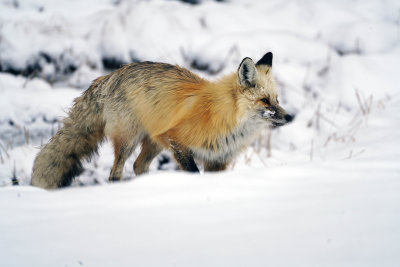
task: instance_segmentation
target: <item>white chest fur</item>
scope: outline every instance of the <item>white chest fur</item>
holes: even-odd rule
[[[230,160],[253,141],[258,134],[262,127],[263,123],[259,120],[250,118],[250,119],[238,124],[238,126],[230,133],[217,139],[217,149],[195,148],[191,148],[196,158],[204,160],[223,162],[227,162]]]

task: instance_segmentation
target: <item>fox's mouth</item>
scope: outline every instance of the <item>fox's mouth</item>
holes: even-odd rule
[[[288,122],[286,121],[281,120],[277,121],[272,121],[272,127],[274,128],[282,126],[286,124]]]
[[[294,115],[285,114],[284,119],[276,119],[271,121],[272,123],[272,127],[275,128],[281,126],[282,126],[293,121],[294,117]]]

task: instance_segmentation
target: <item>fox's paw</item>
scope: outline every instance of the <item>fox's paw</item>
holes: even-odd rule
[[[114,177],[109,177],[109,182],[118,182],[122,180],[120,179],[122,178],[118,177],[112,176]]]

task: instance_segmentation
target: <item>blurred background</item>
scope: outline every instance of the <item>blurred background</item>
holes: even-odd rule
[[[399,267],[400,183],[400,0],[185,0],[0,0],[0,266],[253,266],[308,266]],[[125,165],[123,182],[109,184],[107,180],[114,158],[110,142],[104,142],[97,156],[84,165],[85,170],[68,189],[49,191],[29,186],[33,161],[41,146],[55,134],[72,103],[95,79],[128,63],[149,60],[181,65],[203,77],[213,80],[236,69],[245,56],[258,61],[268,50],[274,53],[273,71],[281,105],[296,116],[292,123],[276,129],[263,129],[257,140],[236,159],[224,173],[192,175],[178,171],[168,152],[164,152],[153,161],[149,174],[136,179],[131,168],[139,151],[134,152]]]
[[[400,36],[400,1],[347,1],[277,0],[271,1],[227,0],[214,1],[210,0],[84,0],[0,0],[0,185],[29,184],[33,160],[41,144],[46,143],[60,126],[60,122],[74,99],[97,77],[114,70],[127,63],[149,60],[181,65],[208,79],[215,79],[222,75],[236,70],[242,59],[247,56],[256,61],[269,51],[274,53],[274,74],[282,106],[297,117],[291,125],[274,130],[264,129],[260,138],[229,168],[245,168],[250,165],[263,166],[274,166],[283,164],[352,159],[386,160],[393,157],[393,147],[399,148],[399,142],[388,144],[377,144],[377,140],[387,137],[393,126],[399,126],[399,118],[395,116],[399,102]],[[104,183],[112,163],[111,147],[106,143],[102,148],[99,156],[85,166],[87,170],[79,179],[78,184]],[[151,170],[176,168],[164,152],[152,165]],[[131,178],[133,157],[126,165],[125,176]]]

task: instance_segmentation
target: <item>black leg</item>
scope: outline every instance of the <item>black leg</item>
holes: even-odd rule
[[[196,165],[195,161],[194,161],[192,152],[189,149],[185,148],[174,142],[171,142],[171,146],[170,146],[173,152],[175,160],[176,160],[178,164],[181,169],[190,172],[195,172],[199,173],[199,170]]]
[[[222,171],[226,169],[228,165],[228,163],[224,162],[215,162],[206,161],[204,164],[204,171],[209,172],[213,172]]]

